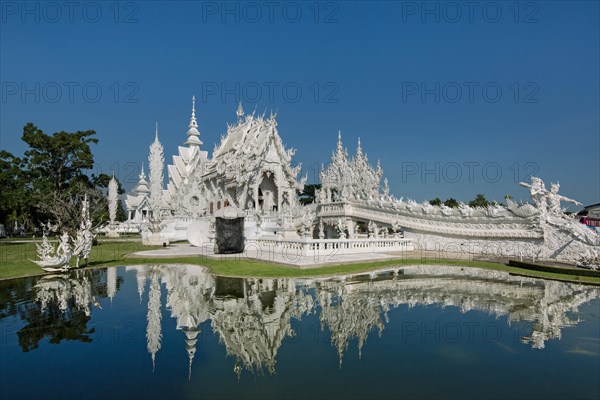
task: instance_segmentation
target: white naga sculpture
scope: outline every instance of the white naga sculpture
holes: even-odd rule
[[[82,201],[81,212],[81,219],[75,238],[71,238],[66,231],[63,232],[56,248],[50,243],[44,229],[43,239],[41,244],[36,244],[37,255],[40,260],[31,260],[47,272],[62,272],[71,269],[70,263],[74,255],[76,258],[76,264],[74,268],[78,268],[80,259],[86,259],[86,264],[91,252],[94,234],[91,232],[92,225],[89,214],[89,202],[86,195]]]

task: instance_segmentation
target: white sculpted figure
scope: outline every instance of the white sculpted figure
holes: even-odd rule
[[[582,203],[567,197],[558,194],[560,187],[560,183],[551,183],[551,190],[545,193],[548,207],[548,210],[552,212],[557,213],[561,211],[561,204],[560,206],[561,201],[569,202],[581,206]]]
[[[274,195],[273,191],[269,190],[264,190],[263,192],[264,194],[263,211],[270,212],[272,211],[275,204],[274,203]]]
[[[407,201],[406,208],[408,211],[416,211],[419,205],[415,200],[411,199],[410,199]]]
[[[282,195],[282,209],[287,208],[290,206],[289,197],[288,192],[283,192]]]
[[[340,237],[340,239],[347,239],[346,229],[346,225],[341,217],[336,222],[336,227],[339,233]]]
[[[38,256],[43,256],[41,260],[35,261],[31,260],[46,271],[52,272],[61,271],[65,271],[69,269],[69,264],[72,256],[72,252],[70,244],[70,238],[68,233],[64,231],[60,239],[58,246],[54,255],[52,254],[54,250],[48,251],[47,247],[49,243],[44,244],[44,242],[40,245],[36,245],[38,249]],[[47,242],[46,237],[45,240]]]
[[[542,210],[546,210],[546,194],[547,192],[545,188],[544,182],[539,178],[535,177],[531,177],[531,184],[525,183],[526,182],[521,182],[518,184],[524,187],[529,188],[531,198],[538,209]]]
[[[53,246],[50,243],[46,234],[46,232],[42,226],[43,234],[43,239],[42,243],[36,246],[37,255],[39,259],[47,259],[53,257],[53,254],[55,250]]]
[[[319,204],[320,203],[326,203],[328,199],[327,198],[327,190],[326,190],[322,188],[318,190],[318,196],[317,196]]]
[[[390,194],[389,183],[387,178],[384,179],[383,194],[383,200],[387,201],[390,200]]]
[[[370,220],[367,227],[368,228],[369,238],[375,237],[375,238],[377,237],[378,227],[376,223],[371,220]]]
[[[60,258],[64,258],[68,256],[70,261],[71,252],[70,241],[70,237],[66,231],[65,230],[61,236],[60,241],[58,247],[56,251],[56,256]]]
[[[87,261],[91,252],[93,237],[91,230],[92,225],[89,214],[89,202],[86,195],[82,203],[81,218],[80,227],[76,234],[76,238],[74,241],[74,246],[73,253],[76,257],[76,267],[79,267],[79,262],[81,258],[85,259]]]
[[[529,188],[531,197],[535,205],[543,215],[547,211],[553,214],[561,214],[561,201],[569,202],[580,206],[583,205],[579,202],[570,198],[558,194],[560,187],[560,183],[552,183],[550,191],[546,190],[544,183],[540,178],[535,177],[531,177],[531,184],[520,182],[521,186]]]
[[[324,225],[322,219],[320,219],[319,226],[319,231],[318,235],[319,239],[324,239],[325,237],[324,229]]]
[[[471,217],[473,214],[474,209],[467,204],[462,202],[459,205],[459,211],[463,217]]]
[[[45,235],[41,244],[36,244],[37,254],[40,260],[31,260],[46,271],[52,272],[61,271],[68,271],[71,259],[74,256],[78,257],[76,267],[79,267],[79,258],[88,258],[91,251],[93,236],[91,232],[91,222],[89,216],[89,203],[86,196],[82,203],[80,228],[78,229],[76,238],[71,245],[71,238],[66,230],[61,236],[60,241],[55,251]]]

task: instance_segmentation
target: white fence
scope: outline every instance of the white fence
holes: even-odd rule
[[[312,256],[320,254],[332,253],[339,254],[352,254],[382,252],[389,252],[408,251],[415,250],[411,239],[398,238],[344,239],[300,239],[296,240],[284,239],[273,239],[259,238],[245,243],[247,247],[252,242],[256,243],[260,248],[268,248],[272,251],[280,251],[283,253],[291,253],[304,256]]]

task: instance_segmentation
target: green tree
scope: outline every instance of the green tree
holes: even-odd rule
[[[298,191],[299,198],[299,202],[303,205],[314,203],[316,198],[316,190],[321,189],[322,185],[320,184],[305,184],[304,187],[303,191],[299,192]]]
[[[98,139],[93,137],[96,132],[92,130],[85,131],[69,132],[62,131],[49,135],[31,123],[27,123],[23,130],[22,140],[28,144],[30,149],[25,152],[25,158],[26,170],[32,180],[38,184],[40,190],[62,190],[67,189],[74,183],[78,181],[90,184],[89,179],[84,170],[93,168],[94,162],[92,153],[89,145],[98,143]]]
[[[43,313],[39,308],[39,305],[27,315],[29,324],[20,329],[17,333],[18,340],[23,352],[27,352],[38,348],[41,340],[47,338],[49,343],[54,344],[58,344],[64,341],[92,342],[92,336],[95,332],[95,328],[88,327],[87,325],[91,318],[82,311],[77,309],[74,301],[70,299],[68,303],[69,309],[64,311],[59,308],[58,304],[51,303]]]
[[[23,160],[4,150],[0,150],[0,222],[10,229],[18,219],[19,225],[23,225],[31,219],[30,211],[32,206],[30,192],[31,188],[24,170]]]
[[[470,207],[486,207],[490,205],[490,203],[488,202],[483,194],[477,194],[474,200],[470,201],[469,204]]]
[[[445,206],[452,208],[459,208],[459,203],[456,199],[452,198],[448,198],[444,203]]]
[[[442,204],[442,202],[440,198],[436,197],[436,198],[429,201],[430,204],[436,206],[441,206]]]
[[[90,212],[95,224],[107,219],[102,210],[106,209],[106,196],[101,190],[107,186],[111,177],[105,174],[87,176],[86,171],[93,168],[94,160],[90,145],[98,143],[93,130],[70,132],[61,131],[48,135],[32,123],[27,123],[23,129],[22,139],[29,147],[21,159],[5,151],[0,152],[0,184],[2,188],[0,195],[0,222],[8,223],[18,217],[21,226],[25,218],[30,221],[29,229],[47,221],[60,224],[58,229],[65,229],[73,233],[78,223],[81,200],[86,194],[90,200]]]

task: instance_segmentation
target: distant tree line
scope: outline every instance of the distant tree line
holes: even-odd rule
[[[303,190],[298,192],[298,198],[300,203],[304,205],[314,203],[316,196],[316,190],[321,189],[321,184],[306,184]],[[506,205],[502,203],[491,202],[486,199],[484,194],[477,194],[475,198],[467,203],[471,207],[486,207],[497,204],[500,205]],[[460,202],[453,198],[449,198],[444,201],[437,197],[429,201],[430,205],[439,206],[444,205],[451,208],[459,208]],[[511,195],[506,195],[504,199],[512,199]]]
[[[300,203],[304,205],[314,203],[316,196],[316,190],[321,189],[321,184],[306,184],[303,190],[298,192],[298,198]],[[500,205],[506,205],[502,203],[491,202],[486,199],[484,194],[477,194],[475,198],[467,203],[471,207],[486,207],[497,204]],[[451,208],[459,208],[460,202],[453,198],[449,198],[444,201],[437,197],[429,201],[430,205],[439,206],[444,205]],[[504,199],[512,199],[511,195],[506,195]]]
[[[505,204],[496,202],[495,201],[491,202],[486,199],[484,194],[477,194],[475,198],[467,203],[471,207],[487,207],[491,205],[500,205],[505,206]],[[444,205],[451,208],[458,208],[460,204],[455,198],[449,198],[444,201],[437,197],[429,201],[430,205],[439,206]],[[507,200],[512,198],[509,194],[504,197]]]

